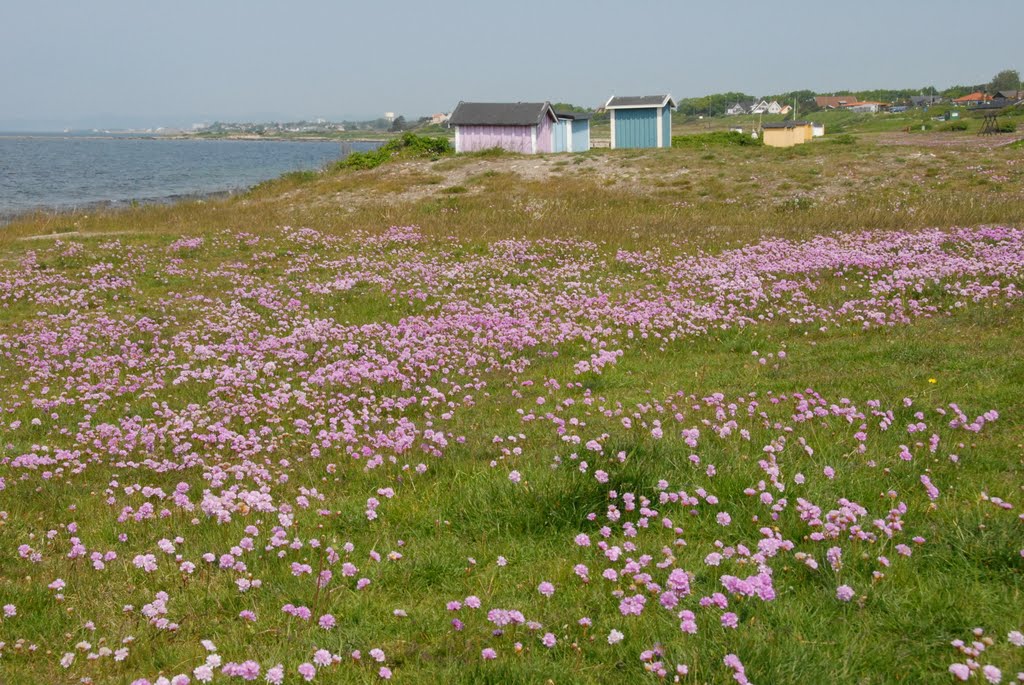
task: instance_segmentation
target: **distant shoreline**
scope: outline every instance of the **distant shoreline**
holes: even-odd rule
[[[109,210],[120,211],[146,205],[172,205],[183,203],[229,198],[233,196],[246,193],[258,184],[246,188],[182,194],[174,194],[160,197],[138,198],[118,200],[100,200],[72,206],[41,206],[23,211],[7,212],[0,211],[0,228],[8,224],[36,216],[44,216],[54,218],[71,217],[88,212]]]
[[[132,132],[65,133],[61,132],[8,132],[0,131],[0,138],[19,139],[59,138],[81,140],[161,140],[234,141],[301,142],[375,143],[385,143],[393,137],[389,135],[362,137],[349,137],[322,135],[282,136],[264,136],[253,134],[204,134],[172,133],[168,134]]]

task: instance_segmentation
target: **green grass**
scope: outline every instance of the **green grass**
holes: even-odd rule
[[[203,565],[187,579],[161,554],[159,571],[147,576],[131,566],[131,557],[165,537],[184,536],[179,552],[191,559],[238,544],[248,524],[259,525],[261,550],[277,517],[239,513],[223,525],[176,510],[166,519],[117,523],[119,508],[145,501],[122,490],[136,482],[170,491],[185,481],[194,499],[211,484],[196,470],[163,473],[101,463],[25,486],[10,476],[0,504],[0,604],[16,603],[19,616],[0,620],[0,683],[127,683],[135,676],[189,672],[206,657],[199,639],[212,638],[226,660],[287,664],[289,683],[317,646],[345,655],[361,648],[364,663],[327,670],[315,682],[374,682],[368,649],[384,648],[397,683],[656,683],[637,657],[660,642],[670,663],[689,663],[689,682],[732,683],[721,657],[737,653],[754,683],[948,683],[947,665],[963,659],[948,644],[981,626],[998,641],[984,655],[1008,676],[1024,669],[1024,650],[1007,646],[1006,632],[1024,627],[1024,535],[1022,529],[1024,322],[1021,307],[968,302],[950,314],[867,331],[851,323],[809,326],[785,318],[675,339],[619,337],[626,355],[602,373],[575,375],[572,364],[595,351],[579,341],[529,351],[530,364],[515,372],[478,366],[475,381],[432,405],[425,394],[405,414],[466,438],[437,459],[403,454],[398,466],[366,471],[336,443],[316,460],[283,437],[267,465],[289,458],[289,482],[274,487],[294,504],[300,488],[317,488],[325,502],[296,508],[294,537],[357,547],[352,559],[373,584],[358,593],[338,572],[328,591],[318,593],[271,555],[249,555],[247,573],[263,581],[262,589],[240,594],[231,574]],[[87,293],[75,308],[96,322],[146,316],[186,339],[220,343],[242,330],[274,331],[284,339],[294,322],[236,290],[264,286],[305,303],[310,318],[354,325],[394,324],[406,317],[433,314],[457,286],[468,300],[499,308],[513,296],[487,287],[531,288],[554,269],[559,287],[536,296],[601,303],[631,292],[668,292],[673,278],[613,259],[617,250],[656,251],[659,261],[692,260],[773,237],[799,240],[830,232],[1024,223],[1019,147],[955,151],[876,146],[867,133],[853,145],[812,143],[795,152],[736,145],[683,146],[660,154],[597,152],[571,160],[606,171],[527,181],[507,166],[525,158],[491,152],[419,162],[412,172],[392,165],[291,175],[237,198],[111,213],[29,217],[4,229],[2,269],[11,282],[26,257],[65,294],[102,264],[135,280],[127,291]],[[753,574],[741,566],[706,567],[711,542],[752,544],[763,525],[774,525],[821,564],[816,572],[789,557],[774,564],[775,601],[730,599],[741,626],[728,631],[699,610],[700,632],[683,636],[672,613],[658,610],[653,595],[642,617],[621,617],[607,580],[578,581],[571,566],[585,561],[597,575],[600,558],[572,544],[580,530],[597,540],[610,489],[654,498],[660,477],[691,494],[702,487],[726,501],[734,524],[719,527],[708,507],[657,506],[638,543],[658,561],[665,546],[693,576],[696,596],[718,591],[720,573]],[[797,496],[830,510],[844,496],[867,507],[866,528],[901,500],[909,505],[902,540],[927,537],[908,560],[893,552],[896,541],[812,543],[794,511]],[[175,385],[170,378],[150,396],[130,391],[94,411],[82,403],[56,406],[62,428],[156,416],[162,402],[177,408],[215,403],[213,380]],[[845,397],[862,410],[875,398],[897,418],[890,431],[879,431],[872,416],[868,453],[855,453],[857,424],[834,418],[795,422],[793,404],[768,400],[810,388],[838,406]],[[69,306],[41,299],[5,303],[0,315],[6,350],[20,350],[16,335],[45,321],[54,334],[98,341],[102,328],[78,331],[62,320]],[[473,593],[486,607],[517,608],[545,625],[538,635],[523,627],[494,640],[482,612],[459,612],[466,630],[455,632],[443,604]],[[740,494],[765,479],[763,446],[785,442],[779,461],[792,505],[773,523],[756,499]],[[0,367],[4,427],[39,413],[23,399],[29,371],[5,359]],[[279,387],[264,387],[248,427],[282,437],[306,410],[273,406]],[[904,463],[895,455],[915,438],[904,429],[919,409],[942,440],[939,452]],[[73,441],[47,425],[6,436],[1,459]],[[115,648],[133,635],[126,663],[78,657],[67,672],[56,662],[81,639]],[[702,420],[719,421],[701,400],[717,392],[744,408],[733,434],[719,439]],[[934,410],[957,402],[971,418],[995,408],[1002,416],[978,434],[952,430]],[[90,570],[88,559],[67,560],[67,523],[78,522],[88,551],[119,551],[104,573]],[[547,411],[584,439],[607,434],[606,453],[629,455],[621,466],[562,440]],[[176,633],[156,631],[138,612],[162,588],[170,594],[168,617],[182,626]],[[809,303],[839,302],[856,279],[817,275]],[[286,601],[336,615],[339,625],[330,633],[281,613]],[[375,246],[368,240],[390,225],[420,225],[424,243]],[[167,272],[167,248],[182,235],[204,235],[202,247],[176,253],[182,273]],[[386,484],[398,490],[372,526],[365,519],[366,499]],[[546,241],[543,258],[498,259],[521,239]],[[410,390],[384,381],[349,391],[362,397],[404,397]],[[637,423],[658,417],[668,428],[662,440],[605,412],[621,409]],[[201,299],[236,303],[245,320],[210,316]],[[355,273],[362,279],[350,288],[315,294],[308,286]],[[703,431],[698,449],[685,445],[676,427],[675,413]],[[140,331],[102,343],[101,350],[155,343]],[[231,468],[228,450],[190,440],[196,451]],[[320,567],[323,554],[307,544],[286,558]],[[943,493],[933,509],[918,479],[925,469]],[[843,546],[845,566],[833,572],[822,556],[830,544]],[[321,345],[309,342],[297,371],[313,372]],[[20,543],[46,551],[39,565],[16,556]],[[282,226],[310,226],[322,232],[305,244]],[[839,583],[853,585],[859,598],[847,605],[833,599]],[[926,282],[927,297],[945,306],[959,299]],[[104,373],[104,357],[95,350],[74,360]],[[475,402],[443,420],[446,404],[469,394]],[[44,587],[58,576],[69,584],[63,603]],[[369,562],[370,550],[402,552],[402,561]],[[312,395],[322,391],[297,374],[288,384]],[[337,197],[389,195],[351,208]],[[399,470],[420,460],[430,465],[422,477]],[[480,649],[497,644],[500,659],[482,663]],[[744,411],[753,392],[768,419]],[[782,349],[788,356],[761,366],[756,357]],[[1012,512],[982,500],[982,493],[1014,503]],[[627,633],[617,647],[605,642],[611,626]],[[535,591],[542,579],[558,587],[550,600]],[[550,629],[560,642],[550,651],[537,638]],[[661,515],[683,527],[681,536],[661,527]],[[61,242],[20,240],[32,234],[57,235]],[[236,618],[246,608],[259,616],[251,626]],[[608,485],[593,479],[598,467],[610,472]],[[507,477],[513,468],[525,476],[517,487]],[[594,630],[576,625],[582,615],[594,620]],[[881,553],[894,561],[886,570],[875,561]],[[560,247],[563,238],[592,243]],[[250,360],[231,360],[242,374]]]

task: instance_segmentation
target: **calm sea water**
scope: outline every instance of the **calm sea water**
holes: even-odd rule
[[[103,204],[120,205],[136,201],[167,201],[184,197],[240,190],[291,171],[317,169],[353,150],[369,150],[379,145],[371,142],[285,141],[178,140],[151,137],[99,136],[64,134],[0,134],[0,217],[8,217],[40,208],[65,210]]]

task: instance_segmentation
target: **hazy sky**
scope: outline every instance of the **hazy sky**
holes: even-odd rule
[[[183,0],[159,3],[137,0],[3,0],[0,15],[0,128],[186,125],[201,121],[374,117],[388,110],[411,117],[452,109],[458,100],[553,100],[594,106],[612,94],[671,93],[679,98],[735,89],[756,95],[802,88],[824,91],[987,82],[1001,68],[1024,69],[1019,29],[1024,22],[1024,0],[819,0],[815,2],[603,0],[520,0],[516,2],[397,0],[307,0],[295,3],[254,0]]]

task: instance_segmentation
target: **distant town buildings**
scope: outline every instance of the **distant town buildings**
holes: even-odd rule
[[[791,105],[782,105],[778,101],[774,100],[770,102],[766,100],[762,100],[752,104],[749,109],[738,103],[727,109],[726,115],[755,114],[780,114],[784,115],[792,111]]]
[[[926,108],[936,104],[940,104],[943,100],[942,96],[934,95],[919,95],[915,96],[910,96],[910,103],[912,107],[921,107]]]
[[[856,96],[852,95],[835,95],[831,96],[815,96],[814,100],[817,107],[821,109],[841,109],[856,103],[858,100]]]
[[[992,97],[985,93],[980,91],[976,91],[953,100],[952,101],[954,105],[975,105],[990,101]]]

